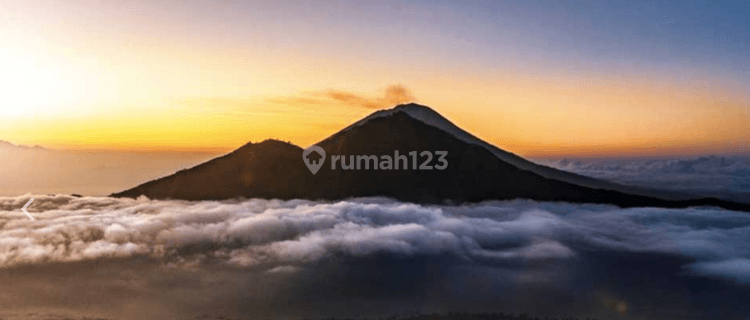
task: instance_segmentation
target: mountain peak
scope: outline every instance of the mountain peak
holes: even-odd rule
[[[439,113],[430,107],[414,103],[403,104],[398,105],[391,109],[380,110],[358,121],[341,131],[345,132],[359,126],[360,126],[374,119],[384,117],[391,116],[397,113],[402,113],[416,120],[428,125],[439,129],[466,143],[482,146],[493,152],[499,157],[505,161],[516,162],[517,159],[509,159],[517,156],[504,152],[496,152],[495,148],[460,128],[444,117]]]
[[[287,146],[294,145],[289,142],[275,139],[266,139],[256,144],[263,146]]]
[[[379,110],[343,129],[341,132],[345,132],[349,130],[362,125],[374,119],[378,118],[391,116],[397,113],[403,113],[419,121],[455,135],[455,130],[456,126],[430,107],[414,103],[410,103],[406,104],[401,104],[389,109]]]
[[[289,150],[299,148],[299,147],[289,142],[284,141],[275,139],[266,139],[259,142],[249,142],[234,151],[239,151],[245,153],[250,152],[274,150]]]
[[[391,109],[389,110],[408,112],[412,112],[416,111],[421,112],[430,112],[434,113],[438,113],[431,108],[427,106],[418,104],[416,103],[406,103],[408,104],[403,104],[397,105]]]
[[[374,119],[392,116],[396,114],[403,114],[417,121],[438,129],[466,143],[484,148],[489,151],[496,157],[520,169],[530,171],[547,178],[563,181],[574,184],[597,189],[616,190],[646,196],[655,195],[667,198],[683,199],[687,196],[650,189],[642,189],[635,187],[624,186],[607,181],[592,178],[536,164],[517,155],[490,144],[462,129],[430,107],[414,103],[400,104],[390,109],[379,110],[343,129],[331,137],[339,136],[364,125]]]

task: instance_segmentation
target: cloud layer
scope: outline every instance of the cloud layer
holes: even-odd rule
[[[349,289],[354,295],[369,292],[373,297],[406,295],[413,298],[415,287],[423,288],[422,301],[441,301],[442,307],[459,300],[465,304],[510,294],[505,291],[525,288],[532,295],[515,297],[514,305],[529,305],[553,291],[576,301],[583,298],[570,292],[590,292],[589,301],[605,301],[621,310],[625,302],[612,302],[634,292],[614,294],[599,287],[614,278],[654,276],[651,272],[663,272],[670,282],[711,281],[743,291],[750,286],[750,214],[709,208],[671,209],[645,208],[622,209],[610,206],[522,201],[490,202],[464,206],[423,206],[376,198],[335,202],[248,200],[188,202],[57,196],[37,196],[29,210],[38,220],[30,221],[19,210],[31,196],[0,198],[0,271],[84,264],[119,265],[143,261],[178,270],[223,270],[209,278],[221,278],[231,271],[245,274],[237,279],[270,279],[293,276],[294,282],[277,282],[264,290],[282,290],[285,297],[312,290],[319,296],[334,300]],[[605,270],[607,276],[597,280],[590,268]],[[359,287],[376,279],[377,286]],[[628,305],[629,312],[639,312],[636,306]],[[439,271],[436,279],[429,275]]]
[[[560,169],[580,174],[627,184],[638,185],[692,193],[702,195],[723,197],[730,200],[746,202],[750,201],[750,158],[744,157],[714,156],[704,156],[687,159],[662,159],[640,160],[615,159],[609,160],[575,160],[541,161],[544,163]]]
[[[449,256],[459,260],[497,262],[545,259],[575,259],[579,251],[602,250],[617,252],[640,252],[682,255],[698,260],[690,269],[707,276],[722,276],[750,283],[750,277],[737,276],[746,269],[750,254],[750,216],[745,213],[706,208],[695,208],[678,210],[653,208],[625,209],[600,205],[580,205],[523,201],[493,202],[461,207],[423,206],[377,199],[324,203],[300,200],[290,201],[258,200],[212,202],[160,201],[86,197],[38,196],[30,209],[38,220],[30,221],[18,210],[28,199],[28,197],[0,198],[2,225],[0,232],[0,267],[7,268],[24,265],[144,256],[171,262],[196,263],[207,261],[241,267],[266,266],[273,272],[295,270],[291,266],[300,266],[336,255],[364,257],[382,254],[405,256]]]

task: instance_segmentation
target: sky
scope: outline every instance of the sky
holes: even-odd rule
[[[428,105],[468,131],[501,148],[528,157],[685,156],[712,154],[750,154],[750,39],[750,2],[574,1],[483,1],[346,2],[224,1],[0,1],[0,140],[59,149],[226,152],[249,142],[275,138],[306,147],[378,109],[409,101]]]

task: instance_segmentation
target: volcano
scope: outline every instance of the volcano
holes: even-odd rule
[[[716,206],[735,210],[750,211],[750,205],[709,198],[697,198],[670,192],[617,184],[539,165],[487,143],[456,126],[431,108],[416,104],[405,104],[386,110],[377,111],[317,143],[327,156],[314,159],[323,163],[315,174],[306,166],[301,147],[281,141],[267,140],[257,143],[249,143],[230,153],[193,167],[112,195],[116,197],[138,197],[142,195],[154,199],[215,200],[238,198],[260,198],[334,200],[358,197],[383,196],[416,203],[460,203],[523,198],[542,201],[556,201],[611,204],[623,207],[655,206],[662,207]],[[377,166],[376,161],[367,161],[358,169],[345,170],[357,156],[368,156],[371,160],[391,158],[396,162],[397,152],[408,157],[401,161],[401,168]],[[446,165],[442,170],[437,168],[439,150]],[[425,164],[433,170],[416,170],[414,164]],[[426,156],[421,155],[427,150],[433,157],[428,165]],[[336,166],[330,165],[335,156],[337,161]]]

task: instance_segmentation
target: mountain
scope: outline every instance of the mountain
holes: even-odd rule
[[[533,172],[546,178],[555,179],[590,188],[612,190],[638,195],[649,196],[655,196],[666,199],[679,200],[694,198],[694,195],[684,193],[672,192],[657,189],[623,185],[611,182],[552,168],[534,163],[512,153],[505,151],[478,138],[458,127],[438,113],[428,107],[415,104],[399,105],[392,109],[378,111],[342,130],[346,131],[359,126],[375,118],[390,116],[395,113],[402,112],[417,120],[451,134],[456,138],[469,144],[479,146],[487,150],[500,159],[521,169]]]
[[[641,188],[628,187],[535,164],[491,145],[462,130],[428,107],[415,104],[408,104],[376,112],[317,143],[326,155],[323,165],[315,175],[310,172],[302,159],[303,149],[288,143],[272,140],[247,144],[228,154],[199,165],[112,195],[116,197],[137,197],[143,195],[153,199],[173,199],[202,200],[247,197],[291,199],[295,198],[336,200],[353,197],[386,196],[406,201],[425,203],[441,203],[447,201],[455,203],[522,198],[545,201],[558,201],[613,204],[624,207],[641,206],[679,207],[706,205],[749,211],[750,206],[711,198],[697,199],[680,199],[680,195]],[[351,165],[354,155],[376,156],[376,160],[382,160],[386,156],[396,158],[395,151],[406,156],[399,170],[364,169],[365,164],[374,165],[374,161],[360,161],[361,170],[344,170],[339,160],[335,169],[331,168],[332,156],[346,157],[346,165]],[[446,152],[447,167],[442,170],[413,170],[414,159],[408,153],[412,151],[430,151],[434,157],[429,165],[439,165],[437,150]],[[425,161],[426,156],[418,156],[418,165]]]
[[[4,140],[0,140],[0,150],[46,150],[46,149],[42,147],[37,145],[31,146],[21,145],[17,145],[10,142]]]

